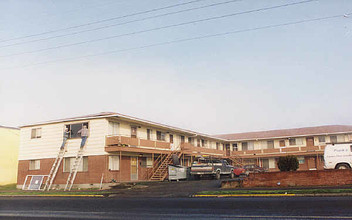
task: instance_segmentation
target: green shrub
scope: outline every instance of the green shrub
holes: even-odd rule
[[[296,171],[298,168],[299,167],[299,163],[297,158],[298,157],[289,155],[284,157],[279,157],[278,163],[277,164],[280,171]]]

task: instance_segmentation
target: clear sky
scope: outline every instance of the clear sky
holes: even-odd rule
[[[0,126],[19,126],[29,123],[106,111],[117,112],[179,127],[212,134],[241,132],[333,124],[352,124],[352,16],[342,16],[352,12],[352,0],[320,0],[222,18],[97,41],[99,39],[187,22],[298,2],[304,0],[247,0],[228,2],[224,0],[175,1],[167,0],[79,0],[43,1],[1,0],[0,5]],[[255,28],[329,16],[342,15],[336,18],[227,35],[83,58],[79,57],[206,35]],[[138,19],[142,21],[71,35],[71,33],[132,21]],[[118,19],[122,16],[187,2],[191,3]],[[204,6],[208,6],[201,9],[150,19],[144,18]],[[74,27],[79,27],[43,34],[45,32]],[[60,47],[86,41],[93,42]],[[217,6],[209,6],[216,3],[225,3]],[[60,35],[65,36],[48,39]]]

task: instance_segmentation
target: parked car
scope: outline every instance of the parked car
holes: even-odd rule
[[[352,165],[352,143],[346,143],[342,144],[327,144],[324,151],[324,168],[327,169],[351,169]]]
[[[248,175],[251,173],[260,173],[268,171],[266,170],[268,169],[259,166],[255,164],[249,164],[251,165],[246,165],[242,167],[245,169],[245,174]]]
[[[233,171],[234,175],[238,177],[242,175],[246,175],[245,169],[241,167],[234,167],[234,170]]]
[[[234,167],[230,165],[229,165],[227,161],[223,159],[202,158],[201,158],[192,163],[190,174],[196,179],[198,179],[202,176],[212,176],[217,179],[220,179],[221,175],[229,175],[233,179],[234,175],[233,171]]]

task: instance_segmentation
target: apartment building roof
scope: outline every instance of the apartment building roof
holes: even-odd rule
[[[0,124],[0,128],[11,129],[18,130],[20,129],[16,127],[2,126]]]
[[[293,137],[306,136],[321,135],[325,135],[343,133],[347,133],[352,132],[352,125],[328,125],[326,126],[306,127],[300,128],[286,129],[274,130],[262,131],[252,132],[238,133],[228,134],[214,135],[218,137],[233,141],[248,140],[268,139],[283,138]]]

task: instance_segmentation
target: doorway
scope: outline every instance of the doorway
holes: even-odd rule
[[[138,179],[138,157],[131,157],[131,181],[139,180]]]
[[[313,147],[314,145],[314,138],[312,137],[307,137],[306,139],[307,147]]]

